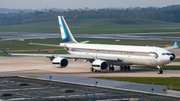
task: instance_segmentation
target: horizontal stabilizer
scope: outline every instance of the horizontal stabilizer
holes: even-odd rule
[[[28,43],[31,45],[37,45],[48,46],[57,47],[61,47],[58,45],[47,44],[35,43]]]
[[[3,49],[1,50],[6,54],[10,54],[8,52]]]
[[[89,42],[90,41],[85,41],[81,42],[78,43],[82,44],[85,44]]]
[[[169,50],[178,48],[177,41],[175,41],[174,45],[170,47],[166,47],[163,49]]]

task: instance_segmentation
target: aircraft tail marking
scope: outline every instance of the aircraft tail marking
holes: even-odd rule
[[[74,38],[65,20],[63,16],[58,16],[60,31],[61,31],[62,41],[65,43],[77,43],[77,42]]]

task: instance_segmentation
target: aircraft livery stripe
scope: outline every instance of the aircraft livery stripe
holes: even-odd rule
[[[83,49],[96,50],[103,50],[107,51],[105,50],[110,51],[120,51],[133,52],[137,52],[146,53],[150,53],[148,52],[140,51],[136,51],[124,50],[116,50],[110,49],[112,50],[108,49],[98,49],[90,48],[86,48],[82,47],[84,48],[75,47],[71,47],[71,48],[78,49]]]
[[[133,56],[140,56],[147,57],[151,57],[153,56],[147,55],[138,55],[126,54],[119,54],[107,53],[102,53],[90,52],[86,52],[88,53],[100,54],[113,55],[120,55]],[[73,53],[85,53],[85,52],[77,51],[73,51]],[[71,50],[70,54],[72,52]]]
[[[69,49],[71,48],[67,48],[67,50],[74,52],[80,51],[81,52],[95,53],[102,53],[115,54],[125,54],[130,55],[128,54],[133,55],[138,55],[149,56],[149,53],[145,52],[138,52],[124,51],[117,51],[113,50],[115,51],[109,50],[99,50],[91,49],[87,49],[73,48]]]
[[[64,23],[61,16],[60,17],[60,21],[61,19],[63,29],[65,34],[65,38],[62,38],[62,40],[66,40],[67,38],[67,34]]]

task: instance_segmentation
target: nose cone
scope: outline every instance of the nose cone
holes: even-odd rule
[[[176,60],[175,59],[175,54],[172,53],[172,57],[171,55],[170,59],[172,61]]]

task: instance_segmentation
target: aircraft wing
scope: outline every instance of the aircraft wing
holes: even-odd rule
[[[173,49],[178,48],[177,41],[176,41],[173,46],[169,47],[165,47],[164,49],[169,50]]]
[[[88,55],[80,55],[66,54],[28,54],[14,53],[9,53],[6,51],[2,49],[3,52],[9,55],[16,56],[34,56],[49,57],[61,57],[69,59],[96,59],[107,60],[120,61],[124,60],[120,57],[114,57],[102,56]]]

